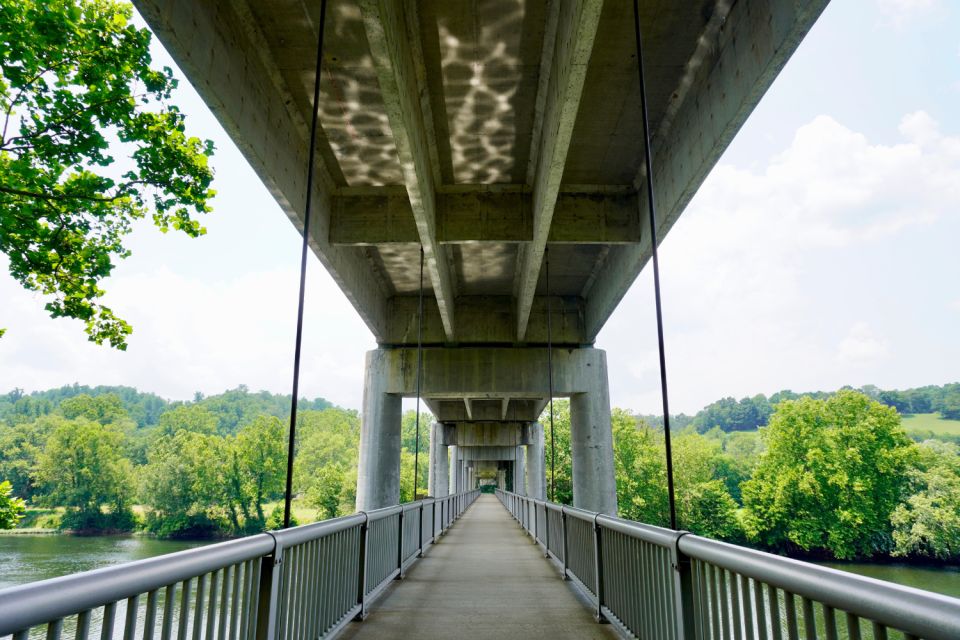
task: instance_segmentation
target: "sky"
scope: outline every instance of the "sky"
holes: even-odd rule
[[[833,0],[761,102],[661,245],[661,272],[671,413],[693,413],[718,398],[874,384],[887,389],[960,381],[960,2],[949,0]],[[9,330],[0,340],[0,394],[15,387],[31,391],[75,383],[129,385],[173,399],[191,399],[196,391],[211,395],[244,383],[251,389],[290,393],[300,237],[197,94],[183,81],[175,99],[187,116],[188,133],[215,140],[216,198],[202,239],[160,233],[147,221],[137,225],[127,244],[133,253],[104,284],[106,304],[135,327],[126,353],[87,342],[80,322],[47,317],[42,297],[20,289],[0,255],[0,326]],[[375,347],[374,340],[348,301],[315,257],[308,268],[301,394],[360,409],[364,352]],[[646,268],[598,337],[596,346],[607,350],[612,405],[641,413],[661,413],[652,277]],[[154,61],[176,67],[158,44]]]

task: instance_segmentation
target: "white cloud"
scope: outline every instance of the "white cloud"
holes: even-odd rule
[[[17,365],[0,367],[0,390],[18,387],[32,390],[73,383],[130,385],[176,399],[190,399],[196,390],[209,395],[244,383],[252,389],[289,393],[295,323],[297,272],[290,269],[241,274],[224,283],[178,274],[166,266],[152,273],[141,272],[112,278],[107,284],[107,303],[135,327],[126,353],[86,342],[80,322],[50,319],[43,310],[43,300],[22,290],[8,275],[0,276],[0,299],[4,300],[2,321],[9,330],[0,341],[0,361]],[[362,391],[363,351],[374,346],[371,336],[329,276],[318,265],[309,272],[301,382],[301,395],[320,395],[341,404],[359,408]]]
[[[895,26],[900,27],[913,20],[929,15],[939,8],[942,0],[877,0],[877,8],[884,20]]]
[[[902,302],[887,285],[895,273],[912,267],[911,252],[930,250],[931,240],[956,227],[960,189],[960,139],[944,136],[931,116],[921,111],[904,117],[900,127],[902,142],[880,145],[826,115],[818,117],[799,129],[788,147],[755,170],[718,164],[662,245],[661,260],[671,400],[676,411],[693,411],[720,397],[750,395],[782,389],[824,389],[885,380],[896,365],[897,345],[912,338],[909,318],[891,329],[891,309]],[[600,336],[598,346],[608,347],[613,401],[646,412],[658,411],[659,395],[655,336],[649,267],[640,277]],[[941,273],[960,267],[955,255],[946,255]],[[911,246],[901,240],[911,233]],[[912,287],[919,297],[925,287]]]
[[[853,325],[840,343],[838,349],[837,357],[840,362],[858,364],[870,363],[884,358],[889,355],[888,341],[865,322],[861,321]]]

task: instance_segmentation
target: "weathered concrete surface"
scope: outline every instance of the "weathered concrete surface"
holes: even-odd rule
[[[527,426],[527,447],[526,494],[531,497],[542,500],[546,500],[545,458],[544,428],[538,423],[534,423]]]
[[[631,3],[597,0],[497,0],[332,0],[327,13],[320,87],[318,150],[309,243],[382,346],[417,343],[420,246],[426,256],[427,294],[424,340],[429,344],[543,344],[546,295],[551,295],[553,344],[590,345],[650,257],[639,101]],[[645,50],[659,239],[663,238],[829,0],[648,0],[640,4]],[[302,232],[319,3],[288,0],[189,2],[182,0],[135,0],[136,6],[265,183],[294,225]],[[548,288],[541,266],[549,245],[551,272]]]
[[[587,392],[574,394],[570,398],[570,414],[573,496],[574,506],[591,511],[613,515],[617,515],[617,501],[608,381],[605,358],[600,358],[599,367],[593,371],[594,376],[588,379],[593,385]]]
[[[493,495],[482,495],[453,528],[417,563],[370,610],[370,616],[363,623],[350,623],[341,638],[416,638],[421,640],[461,637],[475,639],[530,638],[617,638],[610,626],[597,624],[592,617],[592,612],[574,591],[574,587],[560,579],[559,573],[544,557]]]
[[[429,462],[428,487],[429,495],[437,498],[447,496],[449,492],[449,467],[448,450],[443,437],[444,425],[436,421],[431,427],[429,450],[430,457]]]
[[[356,506],[358,511],[371,510],[398,504],[400,496],[401,410],[401,396],[387,393],[390,371],[383,351],[376,350],[367,352],[361,424],[357,485]]]

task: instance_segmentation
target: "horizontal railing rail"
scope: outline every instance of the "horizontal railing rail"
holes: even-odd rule
[[[672,640],[785,640],[814,639],[885,640],[889,638],[944,640],[960,640],[960,599],[898,585],[705,538],[497,490],[497,497],[561,570],[563,578],[572,580],[593,604],[597,620],[611,622],[630,637]]]
[[[256,535],[147,559],[12,587],[0,590],[0,638],[61,640],[61,638],[115,640],[301,640],[332,636],[351,620],[365,618],[368,606],[394,578],[399,577],[477,499],[478,490],[440,498],[433,498],[288,529]]]

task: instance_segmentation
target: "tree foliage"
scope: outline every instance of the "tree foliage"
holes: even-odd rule
[[[132,463],[122,455],[123,433],[114,427],[94,422],[82,417],[70,420],[63,418],[58,421],[47,441],[43,452],[37,461],[35,472],[39,484],[45,488],[47,502],[72,508],[81,514],[83,523],[96,523],[104,505],[109,506],[112,513],[121,514],[128,511],[133,492]]]
[[[13,529],[22,518],[25,512],[25,503],[22,499],[12,495],[13,489],[11,483],[7,481],[0,481],[0,530],[9,529]]]
[[[0,2],[0,210],[0,250],[8,255],[10,273],[27,289],[43,294],[49,315],[82,320],[90,340],[124,350],[132,328],[103,303],[100,282],[111,274],[116,261],[130,255],[123,242],[135,221],[149,215],[163,233],[172,228],[195,238],[205,232],[195,216],[209,211],[213,173],[207,162],[214,144],[186,135],[183,115],[169,100],[177,83],[170,69],[152,69],[149,48],[152,34],[131,24],[131,5],[111,0],[22,0]]]
[[[929,441],[918,445],[918,464],[909,474],[912,495],[896,507],[891,517],[895,545],[894,556],[919,556],[943,560],[960,558],[960,449],[956,444]]]
[[[891,551],[890,517],[903,495],[912,447],[905,434],[895,409],[883,405],[858,392],[843,391],[825,400],[806,398],[781,403],[769,424],[761,433],[767,447],[751,479],[744,484],[743,493],[748,533],[767,547],[829,553],[838,558],[867,557]]]

